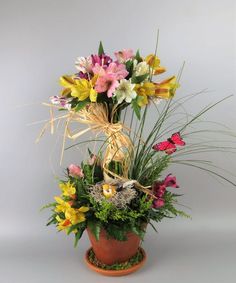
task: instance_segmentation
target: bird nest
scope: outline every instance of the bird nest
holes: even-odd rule
[[[104,183],[105,182],[95,184],[94,186],[89,188],[89,192],[90,194],[96,202],[101,203],[105,201],[109,202],[113,204],[118,208],[122,209],[127,208],[127,205],[137,196],[137,192],[134,186],[134,181],[130,181],[126,182],[122,182]]]

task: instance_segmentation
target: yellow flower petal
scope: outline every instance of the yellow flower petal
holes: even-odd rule
[[[160,74],[165,72],[167,70],[163,67],[160,66],[154,70],[153,74],[156,75]]]
[[[77,210],[80,212],[85,212],[89,211],[89,208],[84,206],[81,207]]]
[[[62,191],[62,194],[65,196],[72,196],[76,193],[76,189],[73,184],[72,184],[69,182],[65,183],[59,183],[59,186]]]
[[[90,91],[90,98],[91,102],[96,102],[97,98],[97,94],[98,95],[95,89],[91,88]]]
[[[174,76],[172,77],[167,79],[161,82],[156,84],[155,96],[164,99],[169,99],[173,97],[177,88],[179,87],[179,85],[176,81],[176,77]]]
[[[54,198],[58,204],[62,204],[64,202],[60,197],[56,196]]]
[[[155,54],[152,54],[148,55],[145,59],[145,60],[149,66],[153,68],[154,69],[156,69],[158,66],[159,68],[160,60],[157,56],[153,55]]]
[[[61,77],[60,78],[60,84],[66,88],[70,88],[74,83],[73,77],[71,76],[66,75]]]
[[[140,107],[142,107],[148,104],[148,99],[146,95],[139,95],[137,98],[137,102]]]
[[[77,221],[77,223],[84,222],[86,220],[85,215],[80,213],[78,216]]]

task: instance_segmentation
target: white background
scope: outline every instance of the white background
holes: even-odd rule
[[[235,44],[236,32],[236,9],[234,0],[164,1],[154,0],[138,1],[130,0],[110,1],[106,0],[94,1],[69,0],[32,1],[0,0],[0,80],[1,84],[0,155],[1,159],[0,178],[1,182],[0,201],[0,283],[55,282],[111,282],[136,282],[145,280],[151,282],[234,282],[236,275],[235,267],[236,257],[236,189],[230,185],[218,183],[206,174],[181,167],[172,168],[172,173],[177,175],[181,193],[185,193],[183,203],[191,208],[192,221],[180,219],[164,221],[158,228],[159,234],[155,234],[150,230],[144,243],[149,259],[147,265],[142,271],[125,278],[113,279],[100,277],[87,270],[83,264],[83,253],[90,246],[85,235],[77,249],[73,249],[72,239],[56,233],[54,227],[44,228],[49,212],[39,212],[40,207],[51,200],[58,192],[54,176],[63,174],[63,169],[59,165],[60,143],[56,143],[57,137],[46,134],[38,145],[33,144],[43,124],[30,125],[28,124],[48,118],[48,110],[39,104],[59,92],[58,78],[63,74],[75,72],[74,63],[76,57],[89,55],[96,52],[99,40],[103,41],[106,52],[110,54],[124,48],[140,49],[143,55],[153,52],[155,44],[156,32],[160,28],[160,37],[158,51],[163,66],[167,67],[169,75],[177,73],[184,60],[186,65],[177,96],[190,94],[208,88],[209,92],[188,106],[188,111],[196,113],[209,102],[216,101],[236,91],[236,48]],[[236,98],[232,97],[204,117],[222,123],[236,130]],[[218,165],[235,173],[236,165],[235,156],[231,154],[204,156],[211,159]],[[71,163],[78,163],[83,157],[83,150],[66,152],[63,163],[64,167]],[[153,114],[149,122],[156,118]]]

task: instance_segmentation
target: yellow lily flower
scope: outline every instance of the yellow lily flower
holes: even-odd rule
[[[152,96],[155,95],[155,84],[151,82],[145,82],[141,84],[136,84],[135,88],[134,89],[136,92],[138,96],[137,97],[137,102],[140,107],[144,106],[144,105],[148,104],[148,96]]]
[[[78,101],[83,101],[89,97],[91,102],[96,102],[97,98],[97,93],[95,89],[93,88],[97,79],[97,76],[94,76],[91,80],[83,79],[77,79],[76,80],[74,76],[62,76],[60,79],[60,84],[65,88],[63,91],[64,95],[70,93],[72,97],[76,97],[80,100]]]
[[[76,192],[76,187],[75,189],[74,185],[69,182],[65,183],[59,183],[59,186],[62,191],[62,193],[64,196],[68,196],[73,198]]]
[[[78,208],[80,209],[75,209],[71,208],[66,210],[65,215],[66,219],[70,220],[71,224],[73,225],[77,224],[86,220],[85,216],[85,212],[86,212],[90,209],[87,207],[82,206],[82,207]]]
[[[72,207],[67,208],[64,215],[65,215],[65,219],[60,218],[60,217],[58,214],[56,217],[57,223],[58,221],[57,227],[59,231],[64,230],[65,230],[71,226],[82,222],[86,220],[85,216],[85,212],[86,212],[90,209],[87,207],[83,206],[78,209],[70,208]]]
[[[156,83],[155,86],[156,86],[155,93],[155,97],[157,97],[163,99],[169,99],[173,97],[177,88],[179,87],[179,85],[176,81],[176,77],[174,76],[170,78],[165,80],[160,83]]]
[[[64,201],[64,200],[59,197],[54,197],[54,198],[58,204],[55,209],[55,212],[59,213],[61,212],[65,213],[66,210],[70,208],[70,204],[69,203]]]
[[[62,78],[61,76],[59,80],[60,84],[65,88],[61,91],[61,95],[63,96],[66,96],[70,94],[71,94],[71,87],[74,83],[73,77],[71,76],[62,76]]]
[[[58,221],[57,228],[60,232],[61,231],[66,229],[70,227],[71,225],[71,223],[69,219],[61,219],[58,214],[56,217],[57,223]]]
[[[162,73],[166,71],[166,69],[165,68],[160,66],[160,59],[156,56],[153,54],[148,55],[145,59],[145,60],[150,67],[152,68],[154,76],[155,75],[157,75]]]

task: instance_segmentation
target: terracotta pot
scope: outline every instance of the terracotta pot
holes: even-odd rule
[[[117,263],[121,263],[127,261],[137,253],[139,248],[141,239],[135,234],[131,232],[127,233],[127,240],[125,241],[120,241],[110,238],[108,240],[106,232],[103,228],[100,233],[99,241],[97,241],[95,237],[88,227],[87,231],[89,238],[91,242],[93,250],[98,260],[105,264],[110,265]]]

